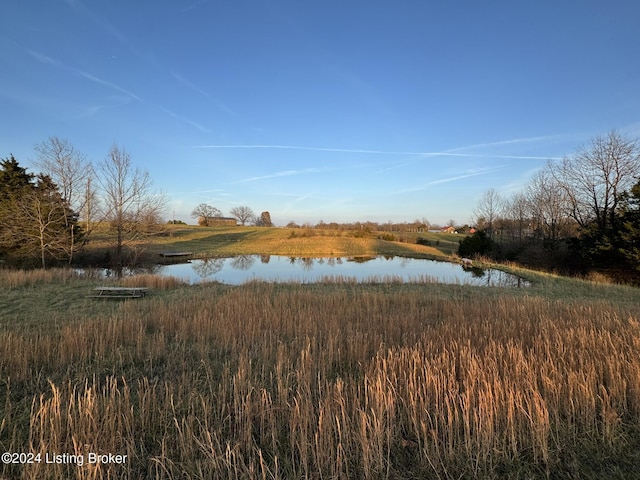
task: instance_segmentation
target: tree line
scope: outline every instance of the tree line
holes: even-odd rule
[[[105,158],[95,165],[68,140],[53,136],[35,146],[36,156],[34,163],[39,173],[31,173],[12,155],[0,161],[0,262],[26,266],[38,265],[43,268],[55,263],[72,263],[87,245],[96,225],[107,224],[113,237],[110,253],[99,262],[118,268],[133,262],[136,252],[130,245],[146,236],[159,233],[167,200],[166,196],[152,190],[152,181],[148,171],[137,168],[125,148],[114,143]],[[268,210],[256,216],[249,207],[240,206],[232,208],[230,214],[243,225],[250,223],[261,226],[273,226]],[[203,203],[194,208],[193,214],[206,226],[215,218],[222,216],[222,211]]]
[[[0,257],[5,261],[22,264],[37,263],[43,268],[53,262],[65,262],[70,264],[86,244],[96,223],[107,222],[114,233],[112,264],[121,267],[126,261],[126,247],[133,241],[152,232],[161,221],[161,216],[166,204],[166,196],[152,191],[152,182],[148,172],[135,167],[128,152],[122,147],[114,143],[105,159],[95,166],[66,139],[52,137],[35,146],[37,157],[35,163],[40,173],[29,173],[12,155],[0,161]]]
[[[615,130],[606,135],[596,137],[587,145],[559,161],[550,161],[530,179],[524,189],[505,199],[494,189],[488,190],[479,200],[474,215],[479,232],[461,242],[460,255],[479,253],[501,259],[515,260],[525,264],[559,268],[576,272],[585,272],[591,269],[605,269],[626,276],[640,277],[640,146],[637,140],[624,137]]]

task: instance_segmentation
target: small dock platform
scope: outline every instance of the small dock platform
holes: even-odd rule
[[[193,252],[162,252],[158,254],[162,257],[167,258],[182,257],[186,257],[193,256]]]

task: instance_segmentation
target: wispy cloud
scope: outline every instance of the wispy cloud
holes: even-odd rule
[[[50,57],[39,52],[34,51],[29,49],[25,49],[29,55],[30,55],[38,61],[43,64],[57,67],[64,67],[61,63],[54,59]]]
[[[28,54],[41,63],[50,66],[61,69],[83,78],[92,82],[116,91],[138,101],[142,102],[142,99],[134,93],[116,84],[98,77],[81,69],[67,65],[55,59],[40,52],[37,52],[29,49],[25,49]]]
[[[144,101],[139,95],[112,82],[99,77],[79,68],[67,65],[45,54],[25,48],[26,52],[39,62],[43,64],[64,70],[91,82],[123,94],[129,99],[137,101],[158,108],[171,117],[183,123],[185,123],[205,133],[210,133],[211,131],[201,124],[191,119],[178,114],[160,105],[156,105]],[[96,113],[98,110],[93,109],[90,113]]]
[[[199,0],[192,4],[185,7],[180,10],[180,13],[185,13],[198,7],[201,5],[208,3],[207,0]]]
[[[178,81],[184,85],[207,98],[211,98],[209,94],[200,88],[198,87],[188,80],[183,76],[177,73],[173,72],[170,74]]]
[[[319,147],[296,146],[290,145],[199,145],[193,146],[193,148],[204,149],[273,149],[343,153],[352,153],[382,155],[416,156],[429,157],[442,157],[491,158],[503,159],[532,160],[558,159],[556,157],[542,156],[512,155],[500,155],[472,153],[460,153],[449,150],[445,151],[436,151],[432,152],[424,151],[395,151],[381,150],[359,149],[347,149],[341,148]],[[470,148],[468,147],[458,147],[461,148]]]
[[[450,152],[456,152],[460,150],[466,150],[488,148],[512,145],[534,143],[552,141],[561,139],[565,137],[564,135],[545,135],[547,136],[542,136],[518,138],[485,143],[476,144],[452,148],[445,151]]]
[[[425,187],[436,185],[444,183],[448,183],[453,182],[459,180],[486,174],[499,169],[498,167],[493,169],[488,169],[483,171],[479,171],[465,174],[449,177],[434,180],[425,184]]]
[[[172,117],[180,121],[188,124],[205,133],[210,133],[211,131],[202,125],[186,117],[177,114],[161,106],[157,107]]]
[[[102,86],[109,88],[124,94],[142,103],[142,99],[136,94],[113,83],[95,76],[85,71],[71,67],[68,67],[82,77]]]
[[[378,175],[387,172],[404,168],[410,165],[415,162],[402,162],[400,163],[396,163],[393,165],[388,167],[382,168],[378,170],[373,172],[374,175]]]
[[[202,89],[180,74],[175,72],[171,72],[172,77],[180,83],[195,92],[199,94],[207,99],[214,105],[219,109],[224,111],[229,114],[238,117],[237,113]]]
[[[251,177],[235,181],[234,183],[244,183],[273,178],[284,177],[299,175],[318,173],[322,172],[327,170],[315,168],[306,168],[308,169],[292,170],[286,170],[277,172],[270,174],[259,176]]]
[[[497,166],[495,167],[471,170],[461,174],[435,179],[423,184],[417,186],[394,191],[387,193],[387,196],[391,196],[396,195],[421,191],[428,189],[429,187],[445,183],[453,182],[473,177],[484,175],[503,169],[505,166]]]
[[[387,154],[403,155],[412,154],[405,152],[395,152],[376,150],[352,149],[333,148],[323,147],[310,147],[286,145],[248,145],[203,145],[193,146],[193,148],[204,149],[271,149],[290,150],[311,151],[326,152],[349,153]]]
[[[294,197],[290,204],[297,203],[301,202],[310,198],[316,198],[314,192],[304,193],[292,193],[277,191],[273,191],[275,192],[271,192],[271,195],[281,197]]]
[[[79,0],[65,0],[68,5],[75,11],[84,16],[96,25],[109,36],[116,40],[130,52],[138,57],[143,61],[154,63],[151,59],[152,57],[136,48],[132,44],[127,36],[104,16],[87,7],[85,3]],[[235,112],[181,75],[172,72],[174,78],[189,88],[204,96],[220,109],[234,116],[238,116]],[[86,72],[78,71],[78,73],[90,80],[105,86],[109,86],[121,92],[129,95],[136,100],[141,101],[140,97],[114,84],[94,76]],[[162,110],[169,115],[177,120],[190,125],[205,133],[210,133],[210,130],[198,123],[186,117],[177,114],[161,106],[157,106]],[[198,0],[181,10],[184,12],[197,7],[207,2],[209,0]],[[57,66],[62,65],[53,63]]]
[[[116,27],[102,16],[95,13],[86,7],[85,4],[78,0],[66,0],[66,3],[72,8],[83,15],[87,17],[102,29],[109,35],[121,43],[126,44],[128,43],[127,36]]]

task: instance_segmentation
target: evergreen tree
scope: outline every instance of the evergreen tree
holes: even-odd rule
[[[33,183],[34,175],[27,173],[26,169],[20,166],[18,162],[13,155],[6,159],[0,160],[0,202],[14,198],[20,197],[24,189],[32,187]]]
[[[33,175],[27,173],[26,169],[21,167],[13,155],[0,161],[0,255],[5,256],[16,249],[20,244],[20,240],[15,234],[14,228],[16,223],[15,220],[16,209],[20,200],[26,192],[33,188]]]
[[[42,175],[35,177],[20,166],[13,156],[0,162],[0,254],[22,262],[37,258],[44,269],[49,259],[68,259],[73,250],[72,238],[81,236],[81,231],[78,225],[78,215],[70,209],[68,204],[62,197],[57,186],[48,176]]]
[[[620,228],[619,232],[620,244],[619,242],[618,252],[630,268],[636,271],[636,275],[640,274],[640,179],[629,191],[624,193],[621,200],[622,207],[619,219],[619,224]]]
[[[495,248],[496,244],[487,234],[484,230],[478,230],[473,234],[464,238],[465,239],[459,241],[458,255],[461,257],[471,257],[475,255],[485,255],[490,253]]]

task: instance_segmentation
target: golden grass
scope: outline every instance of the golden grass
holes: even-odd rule
[[[202,285],[168,303],[157,297],[123,304],[107,317],[67,326],[56,332],[8,330],[0,334],[0,390],[4,405],[0,427],[1,450],[85,454],[92,451],[128,455],[126,465],[77,466],[44,464],[0,467],[1,476],[17,478],[473,478],[554,476],[572,478],[624,477],[640,460],[640,321],[636,305],[617,305],[602,300],[578,303],[450,286],[446,295],[431,287],[389,290],[388,285],[353,285],[348,282],[314,286],[255,283],[224,289]]]
[[[27,270],[18,270],[4,269],[0,271],[0,287],[11,289],[27,286],[52,283],[65,284],[82,276],[73,269],[67,268],[58,268],[46,270],[41,269]]]
[[[188,284],[188,282],[177,277],[152,274],[137,274],[135,275],[121,278],[116,281],[120,286],[129,287],[144,287],[163,290],[168,290],[177,288]]]
[[[145,239],[145,247],[149,253],[159,253],[163,251],[189,251],[200,257],[227,255],[262,254],[297,256],[346,256],[369,255],[413,255],[435,257],[444,257],[450,255],[459,238],[452,239],[453,235],[435,234],[422,234],[431,237],[434,245],[442,243],[441,247],[417,245],[415,241],[416,234],[406,234],[408,242],[391,242],[378,239],[376,233],[362,235],[355,231],[321,230],[251,227],[210,227],[170,226],[170,235]],[[94,241],[93,246],[109,246],[109,237],[108,232]],[[137,247],[143,247],[141,242]]]
[[[79,271],[70,268],[44,269],[23,270],[1,270],[0,275],[0,287],[11,289],[49,284],[64,285],[81,280],[101,280],[101,270],[86,269]],[[146,287],[162,289],[171,289],[186,285],[188,282],[176,277],[151,274],[137,274],[131,276],[127,276],[117,279],[102,279],[102,283],[116,283],[123,286],[134,287]]]

